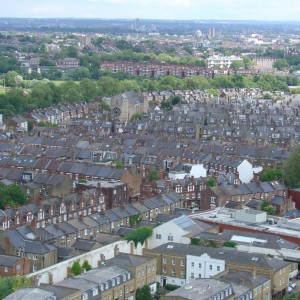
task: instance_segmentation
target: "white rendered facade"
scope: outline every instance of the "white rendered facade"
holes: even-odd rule
[[[208,58],[208,68],[230,68],[232,62],[237,61],[241,61],[242,63],[243,59],[241,58],[233,55],[231,56],[219,56],[215,55],[217,56],[212,56]]]
[[[192,280],[199,278],[209,278],[225,270],[225,260],[215,259],[210,257],[209,254],[205,253],[200,256],[188,255],[186,257],[186,283],[188,283]],[[221,249],[220,252],[222,251]]]

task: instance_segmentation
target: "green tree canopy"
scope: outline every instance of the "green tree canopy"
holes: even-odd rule
[[[78,261],[75,261],[72,266],[71,269],[72,273],[76,276],[81,274],[81,267]]]
[[[226,241],[223,243],[223,247],[228,247],[235,248],[237,244],[236,242],[232,241]]]
[[[142,114],[137,112],[138,113],[133,114],[130,120],[131,122],[135,120],[142,120],[143,118]]]
[[[150,170],[147,177],[149,181],[152,181],[159,180],[159,174],[157,170],[151,169],[153,170]]]
[[[276,210],[273,206],[268,203],[268,201],[263,201],[263,203],[261,205],[261,210],[265,212],[269,215],[274,215],[276,214]]]
[[[207,185],[210,187],[214,187],[215,185],[215,180],[213,178],[209,178],[207,181]]]
[[[133,231],[128,233],[124,238],[126,240],[129,242],[129,241],[133,241],[135,245],[136,248],[139,243],[141,243],[141,245],[143,245],[146,239],[151,236],[153,232],[153,228],[148,226],[143,226],[145,227],[140,227]]]
[[[285,58],[281,58],[277,60],[273,63],[273,67],[277,69],[278,70],[283,70],[289,68],[289,64]]]
[[[85,269],[83,270],[88,271],[92,269],[92,267],[87,260],[85,260],[82,265],[82,269]]]
[[[0,299],[3,299],[10,294],[21,288],[23,288],[27,286],[30,286],[34,284],[34,282],[33,278],[28,278],[23,276],[19,276],[17,277],[8,277],[0,278]]]
[[[162,109],[167,110],[172,110],[173,108],[172,102],[167,100],[163,100],[161,103],[161,105]]]
[[[138,288],[136,291],[135,299],[138,300],[152,300],[151,290],[149,286],[148,285],[144,285],[142,288]]]
[[[172,105],[176,105],[180,103],[181,103],[182,99],[179,95],[175,95],[172,99]]]
[[[245,68],[245,65],[243,61],[233,61],[231,64],[231,68],[234,70],[243,69]]]
[[[281,170],[278,168],[269,168],[265,170],[264,170],[261,175],[260,178],[262,182],[283,179],[283,175]]]
[[[0,182],[0,195],[1,193],[0,202],[0,209],[4,209],[6,204],[8,204],[12,207],[14,207],[17,205],[25,205],[28,201],[26,195],[22,189],[19,185],[11,185],[7,186]]]
[[[300,145],[298,145],[298,147],[292,152],[290,156],[285,162],[283,165],[282,170],[286,184],[291,188],[299,188],[300,186]]]
[[[92,80],[88,78],[86,78],[80,81],[80,88],[83,99],[87,101],[91,101],[92,100],[97,96],[98,92],[97,86],[95,82],[95,81]]]

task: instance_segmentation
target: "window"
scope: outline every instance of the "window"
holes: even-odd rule
[[[82,296],[82,300],[88,300],[88,294],[86,293],[85,292]]]
[[[202,263],[199,263],[199,268],[202,268]]]
[[[161,239],[161,234],[156,234],[156,239]]]
[[[8,267],[4,267],[4,272],[8,272]]]
[[[167,259],[165,258],[163,258],[163,264],[167,264]]]
[[[194,262],[191,262],[191,267],[194,267]]]
[[[191,273],[191,279],[194,279],[194,273]]]
[[[16,265],[16,270],[20,270],[20,265]]]
[[[166,268],[163,268],[162,271],[162,273],[166,273]]]
[[[220,266],[217,266],[217,271],[220,271]]]
[[[185,277],[185,275],[183,271],[180,272],[180,277],[183,278]]]
[[[181,266],[184,266],[185,265],[184,260],[181,260]]]
[[[176,272],[173,268],[172,271],[172,272],[171,276],[174,277],[176,276]]]
[[[168,238],[169,241],[173,241],[173,236],[169,235]]]
[[[97,296],[98,294],[98,289],[97,288],[93,288],[92,291],[93,296]]]
[[[210,270],[212,270],[212,265],[209,266]]]

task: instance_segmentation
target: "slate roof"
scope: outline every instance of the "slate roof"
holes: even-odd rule
[[[82,251],[86,251],[86,252],[90,251],[98,244],[97,241],[84,239],[77,239],[73,245],[72,246],[74,249]]]
[[[199,256],[206,253],[211,257],[215,259],[220,259],[229,262],[244,265],[252,265],[255,263],[261,267],[271,268],[276,271],[281,269],[290,264],[289,262],[284,261],[259,254],[255,253],[240,252],[236,250],[232,249],[220,248],[217,249],[213,248],[208,248],[190,245],[184,244],[168,243],[147,251],[169,255],[169,254],[186,255],[190,255]]]
[[[1,255],[0,253],[0,266],[11,267],[15,266],[20,260],[22,258],[15,256],[5,255]]]

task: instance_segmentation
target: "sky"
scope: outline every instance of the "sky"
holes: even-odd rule
[[[300,0],[0,0],[0,17],[60,18],[66,17],[81,18],[115,18],[132,19],[136,18],[145,19],[177,19],[190,20],[209,19],[232,20],[263,20],[286,21],[300,21]]]

